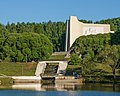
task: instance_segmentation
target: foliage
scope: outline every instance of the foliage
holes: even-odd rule
[[[102,75],[109,74],[113,74],[115,77],[116,72],[116,68],[117,70],[120,66],[120,45],[119,39],[120,33],[118,30],[116,33],[112,34],[100,34],[96,35],[82,36],[77,39],[74,43],[72,47],[70,52],[71,54],[70,62],[76,61],[76,58],[75,58],[71,55],[75,54],[77,55],[76,57],[80,57],[81,59],[81,63],[80,61],[77,65],[81,66],[83,72],[81,73],[84,75],[90,75],[90,74],[94,75],[98,75],[98,74]],[[116,73],[119,74],[120,74],[120,73]],[[77,60],[79,60],[78,58]]]
[[[4,41],[0,41],[3,42],[0,48],[1,52],[0,50],[1,57],[0,59],[4,60],[5,61],[10,61],[15,62],[19,61],[19,62],[23,61],[27,61],[38,60],[47,58],[51,55],[52,51],[52,45],[51,43],[46,36],[42,34],[32,33],[11,33],[9,34],[8,34],[6,38],[5,37]]]
[[[81,70],[82,71],[80,66],[78,65],[70,65],[70,63],[67,67],[65,76],[66,75],[69,76],[73,76],[74,71],[76,74],[81,74]]]
[[[55,22],[47,21],[49,22],[37,23],[31,23],[27,22],[29,23],[23,23],[25,22],[19,23],[19,22],[16,24],[13,23],[11,24],[8,23],[6,26],[3,25],[8,32],[11,33],[36,33],[41,34],[41,33],[47,36],[50,41],[51,41],[53,45],[53,49],[54,53],[56,51],[64,51],[65,41],[65,23],[63,22]],[[2,34],[3,36],[3,33]]]
[[[0,78],[0,85],[12,85],[14,81],[12,80],[14,79],[10,78],[9,78],[4,77]]]
[[[65,47],[65,34],[66,24],[63,22],[55,22],[47,21],[49,22],[36,23],[32,22],[34,23],[26,22],[28,23],[22,22],[23,23],[18,22],[17,24],[13,23],[9,23],[6,25],[0,24],[0,61],[30,61],[33,59],[38,58],[42,59],[46,58],[47,54],[44,58],[43,55],[47,53],[47,51],[44,51],[41,53],[40,54],[37,48],[38,47],[40,46],[38,45],[35,46],[31,48],[28,47],[35,44],[39,44],[35,42],[37,42],[37,38],[32,37],[33,35],[28,36],[28,34],[30,34],[35,33],[40,35],[43,34],[50,40],[53,46],[53,52],[60,51],[64,51]],[[77,47],[78,49],[73,50],[75,51],[80,49],[80,52],[76,54],[80,55],[81,52],[82,56],[82,57],[84,64],[97,56],[95,55],[102,50],[105,44],[120,44],[120,40],[119,38],[120,34],[118,33],[117,33],[113,35],[107,34],[103,36],[102,34],[98,40],[94,35],[93,38],[89,37],[91,36],[86,36],[88,37],[86,41],[84,39],[84,36],[79,40],[76,42],[81,42],[81,44],[85,42],[86,43],[90,46],[85,45],[83,46]],[[88,23],[93,23],[106,24],[110,24],[111,26],[111,30],[116,31],[114,32],[119,31],[120,27],[120,18],[114,18],[110,19],[102,20],[94,22],[90,20],[80,20],[81,22]],[[49,50],[49,48],[44,46],[43,48],[43,46],[39,49],[42,50],[46,48],[46,50]],[[41,44],[43,43],[41,39]],[[93,42],[93,43],[91,46],[91,42]],[[96,38],[94,39],[93,39],[94,37]],[[112,40],[109,39],[113,38],[112,39]],[[24,47],[24,49],[21,48]],[[17,56],[16,57],[16,58],[13,57]],[[30,57],[29,58],[29,59],[26,58]],[[30,39],[27,38],[32,38]],[[23,35],[24,33],[24,37]],[[36,36],[38,36],[37,34]],[[83,37],[83,41],[82,39]],[[17,41],[17,45],[16,43]],[[100,43],[100,47],[99,45]],[[4,55],[3,53],[4,51]],[[117,38],[114,38],[115,37]],[[11,46],[13,47],[10,47]]]
[[[91,20],[84,20],[83,19],[79,20],[80,22],[87,23],[93,23],[93,21]]]
[[[70,60],[71,59],[69,63],[71,65],[77,65],[81,63],[81,58],[77,55],[75,53],[71,54]]]

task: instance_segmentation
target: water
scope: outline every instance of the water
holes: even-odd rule
[[[14,84],[16,85],[8,86],[1,86],[0,84],[0,96],[120,96],[120,84],[113,85],[111,84],[85,84],[81,85],[77,84],[58,84],[52,85],[54,84],[49,85],[33,84]]]
[[[0,91],[0,96],[120,96],[120,93],[114,92],[107,92],[93,91],[62,91],[64,92],[60,91],[47,91],[45,92],[41,91],[43,92],[35,91],[30,91],[16,90],[4,90]]]

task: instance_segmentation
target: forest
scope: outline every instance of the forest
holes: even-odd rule
[[[81,67],[83,72],[81,73],[84,75],[88,75],[92,74],[97,75],[102,73],[103,74],[112,74],[114,75],[115,73],[120,74],[120,40],[118,39],[120,36],[120,31],[117,31],[119,32],[108,34],[103,34],[105,35],[100,34],[96,35],[82,36],[77,39],[73,45],[70,52],[71,54],[71,62],[70,60],[69,64],[80,65]]]
[[[116,76],[119,75],[120,75],[120,18],[113,18],[115,19],[110,19],[98,21],[94,22],[94,23],[103,24],[110,24],[111,26],[111,30],[115,32],[116,33],[101,34],[85,36],[82,36],[76,39],[76,40],[72,46],[70,50],[70,59],[69,64],[71,65],[75,65],[80,67],[79,69],[75,69],[76,73],[80,74],[84,76],[98,76],[100,77],[99,80],[102,80],[103,78],[103,82],[105,80],[104,76],[108,76],[106,75],[113,76],[115,81]],[[93,23],[92,21],[79,20],[86,23]],[[93,78],[89,77],[92,79],[90,80],[94,81],[94,78]]]
[[[0,24],[0,61],[21,62],[30,61],[34,60],[35,61],[41,60],[49,58],[49,57],[52,53],[53,52],[60,51],[64,51],[65,35],[65,23],[63,22],[52,22],[50,21],[46,23],[45,22],[41,23],[23,23],[25,22],[14,24],[16,23],[9,24],[9,23],[6,25]]]
[[[0,61],[1,61],[20,62],[36,60],[41,60],[49,58],[49,57],[52,53],[53,52],[57,52],[64,51],[65,47],[65,41],[66,27],[66,23],[64,22],[55,22],[49,21],[47,22],[37,23],[31,22],[33,23],[27,22],[28,23],[22,22],[14,23],[10,23],[8,22],[5,26],[4,24],[0,24]],[[75,41],[80,43],[77,43],[78,44],[82,50],[79,52],[77,53],[82,54],[82,59],[85,57],[89,61],[98,55],[99,52],[107,50],[108,49],[104,49],[107,44],[110,46],[111,46],[111,44],[115,45],[119,45],[119,43],[116,43],[120,41],[119,36],[120,22],[120,18],[114,18],[110,19],[102,20],[94,22],[90,20],[79,20],[85,23],[92,23],[105,24],[109,24],[111,25],[111,29],[113,32],[114,30],[116,34],[113,35],[109,34],[94,36],[79,37],[82,38]],[[96,39],[95,41],[97,42],[98,41],[99,43],[99,38],[101,39],[100,41],[101,45],[94,45],[93,42],[93,37],[97,38]],[[88,45],[84,45],[84,42],[89,42],[89,47],[88,49]],[[72,53],[80,48],[76,47],[74,47],[77,49],[73,49]],[[90,55],[91,57],[89,58],[86,56]],[[86,62],[86,60],[84,60],[82,61]],[[114,38],[116,35],[116,39]],[[76,43],[74,45],[76,46]],[[80,45],[82,44],[83,46]],[[99,47],[101,48],[96,48]]]

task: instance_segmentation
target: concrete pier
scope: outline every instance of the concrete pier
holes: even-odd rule
[[[16,83],[41,83],[41,77],[39,76],[40,77],[34,76],[13,76],[12,78],[15,84]]]

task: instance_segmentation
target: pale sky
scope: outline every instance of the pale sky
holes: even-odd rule
[[[69,17],[69,16],[74,15],[78,17],[80,19],[90,20],[95,21],[103,19],[111,18],[120,17],[120,0],[0,0],[0,23],[5,24],[7,24],[7,22],[13,23],[20,22],[46,22],[50,20],[53,21],[61,21],[65,22]]]

